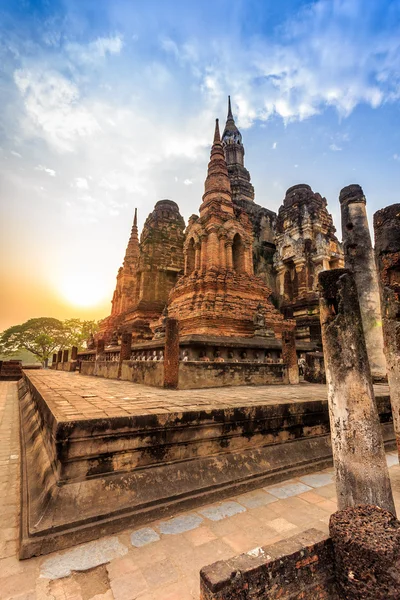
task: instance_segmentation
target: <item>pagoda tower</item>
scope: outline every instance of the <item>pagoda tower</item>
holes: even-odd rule
[[[250,173],[244,166],[244,156],[245,152],[242,140],[242,136],[235,123],[232,113],[230,96],[228,96],[228,112],[227,119],[224,131],[222,135],[222,144],[224,151],[231,187],[232,198],[234,202],[244,200],[254,202],[254,188],[250,181]]]
[[[118,271],[116,288],[113,295],[111,316],[116,316],[126,311],[133,303],[135,296],[137,280],[136,275],[140,253],[138,233],[137,222],[137,210],[135,207],[134,219],[129,240],[126,250],[123,265]]]
[[[169,316],[179,319],[181,335],[198,335],[253,337],[261,320],[272,337],[275,333],[279,337],[284,327],[282,315],[275,309],[269,300],[271,291],[262,280],[254,275],[252,255],[253,232],[252,225],[246,212],[234,206],[232,199],[231,184],[228,172],[228,168],[217,120],[203,198],[200,208],[200,216],[193,215],[189,220],[184,247],[184,274],[177,282],[170,294],[168,308]]]

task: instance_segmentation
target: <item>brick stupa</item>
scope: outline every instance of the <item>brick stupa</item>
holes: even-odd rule
[[[291,323],[284,323],[283,317],[274,307],[269,299],[271,292],[262,279],[254,275],[252,252],[253,236],[252,226],[247,213],[233,205],[231,187],[224,150],[221,141],[219,127],[217,120],[203,199],[200,209],[200,217],[192,216],[187,227],[184,247],[185,271],[170,293],[168,310],[169,316],[179,319],[181,335],[202,335],[244,337],[251,337],[261,330],[272,337],[280,337],[283,330],[291,327]]]

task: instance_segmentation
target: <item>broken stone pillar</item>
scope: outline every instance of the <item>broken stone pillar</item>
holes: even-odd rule
[[[288,376],[288,380],[289,384],[299,384],[299,375],[298,362],[296,350],[295,331],[293,330],[286,330],[282,332],[282,359],[284,364],[286,364]]]
[[[70,350],[66,349],[63,351],[63,355],[62,362],[64,363],[68,362],[69,351]]]
[[[98,339],[96,345],[96,360],[101,360],[103,353],[104,355],[105,345],[105,340],[103,339]]]
[[[124,360],[128,360],[131,358],[132,348],[131,350],[132,342],[132,333],[124,332],[122,335],[121,340],[120,355],[118,373],[118,377],[122,376],[121,375],[122,369],[122,364]]]
[[[376,258],[380,283],[383,329],[388,379],[393,418],[398,450],[400,457],[400,204],[395,204],[374,213],[375,247]]]
[[[78,356],[78,347],[74,346],[73,346],[71,350],[71,361],[76,361]]]
[[[178,388],[179,372],[179,321],[176,319],[168,318],[166,322],[164,361],[164,387],[174,389]]]
[[[366,209],[366,200],[362,188],[358,185],[350,185],[341,190],[339,199],[341,204],[342,230],[345,260],[345,267],[353,272],[357,288],[366,346],[372,375],[374,379],[381,380],[386,378],[386,364],[383,347],[383,337],[380,298],[376,264],[368,224]]]
[[[333,513],[331,517],[329,527],[334,549],[336,585],[339,597],[349,600],[396,600],[400,598],[399,574],[400,558],[400,522],[389,512],[374,506],[363,505]]]
[[[359,504],[371,504],[376,505],[395,514],[395,510],[386,460],[379,417],[375,401],[370,370],[365,342],[356,286],[353,274],[347,269],[326,270],[319,274],[320,296],[320,316],[326,375],[328,390],[328,398],[332,445],[339,510]]]

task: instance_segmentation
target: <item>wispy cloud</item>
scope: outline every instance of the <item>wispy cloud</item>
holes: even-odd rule
[[[44,172],[48,174],[49,176],[54,177],[56,176],[56,171],[52,169],[46,167],[40,164],[35,167],[35,170]]]

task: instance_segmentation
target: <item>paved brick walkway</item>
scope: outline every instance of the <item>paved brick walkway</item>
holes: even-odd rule
[[[202,566],[286,538],[311,527],[327,531],[329,516],[336,508],[333,474],[330,469],[241,495],[170,518],[157,521],[139,529],[131,528],[118,535],[108,537],[61,552],[20,562],[16,557],[19,466],[17,396],[17,383],[0,382],[0,500],[2,509],[0,515],[0,600],[191,600],[199,598],[199,571]],[[396,503],[400,510],[400,467],[395,453],[388,453],[388,459]],[[88,386],[93,385],[95,390],[103,383],[87,379]],[[245,391],[235,389],[243,399]],[[207,390],[209,399],[215,391]]]
[[[321,401],[327,399],[326,386],[304,383],[294,386],[289,385],[228,387],[196,390],[166,390],[132,383],[125,381],[115,380],[57,371],[29,371],[31,381],[38,384],[47,402],[58,420],[100,418],[155,413],[159,414],[195,410],[205,410],[289,402]],[[388,385],[375,386],[378,394],[389,394]]]

